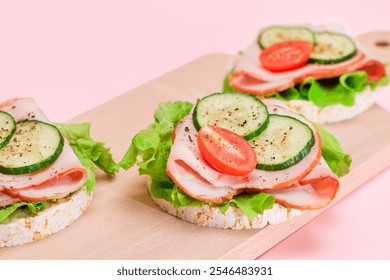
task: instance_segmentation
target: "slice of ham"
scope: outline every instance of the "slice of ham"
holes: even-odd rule
[[[49,179],[43,183],[37,185],[33,185],[29,187],[8,189],[4,189],[3,192],[13,197],[16,197],[24,201],[34,202],[49,199],[61,198],[67,196],[67,195],[76,191],[81,187],[79,183],[81,182],[85,183],[85,174],[83,168],[70,168],[70,169],[56,177]]]
[[[39,201],[51,198],[62,198],[82,187],[87,178],[87,174],[86,170],[80,162],[66,139],[65,140],[64,147],[62,152],[56,161],[47,167],[34,173],[18,175],[14,175],[0,174],[0,191],[8,196],[26,201]],[[47,117],[42,112],[33,99],[27,98],[9,100],[0,105],[0,110],[8,112],[18,121],[29,119],[34,119],[46,122],[49,122]]]
[[[268,193],[273,195],[278,203],[282,204],[288,207],[304,210],[303,209],[313,210],[322,208],[328,205],[335,197],[339,188],[339,182],[337,177],[330,169],[322,157],[319,163],[304,179],[302,179],[297,187],[290,187],[282,189],[266,191]]]
[[[233,189],[225,187],[219,187],[217,188],[208,182],[183,161],[179,160],[169,160],[167,166],[167,173],[172,179],[184,192],[193,197],[201,201],[217,203],[221,203],[230,199],[234,196],[240,193],[242,190],[237,189]]]
[[[256,169],[246,176],[234,176],[223,174],[215,170],[203,160],[200,154],[196,139],[197,133],[192,121],[192,114],[187,115],[177,125],[175,129],[175,138],[167,164],[167,173],[176,184],[188,195],[201,201],[219,203],[226,201],[243,191],[272,193],[278,202],[297,209],[315,209],[323,207],[332,200],[338,189],[338,180],[321,157],[321,142],[315,127],[305,119],[279,106],[269,105],[268,108],[270,113],[285,115],[294,117],[309,125],[313,130],[315,138],[315,143],[307,156],[298,163],[286,169],[277,171],[266,171]],[[301,192],[302,196],[296,195]]]
[[[326,64],[308,63],[302,67],[294,70],[276,73],[267,70],[263,68],[259,60],[259,57],[261,50],[256,41],[254,42],[245,50],[245,52],[237,58],[235,69],[230,78],[230,83],[232,87],[238,90],[258,95],[264,95],[284,90],[294,85],[302,82],[309,77],[316,79],[320,79],[337,77],[345,73],[356,71],[362,67],[368,60],[363,52],[359,51],[357,53],[354,57],[343,62],[332,64]]]
[[[20,199],[12,197],[8,195],[1,192],[0,193],[0,207],[4,207],[8,205],[10,205],[16,203],[20,201]]]

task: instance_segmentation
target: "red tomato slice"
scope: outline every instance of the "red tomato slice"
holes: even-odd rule
[[[220,172],[225,174],[238,176],[247,174],[255,169],[257,162],[257,158],[253,149],[247,141],[241,136],[229,130],[215,126],[205,126],[198,131],[197,141],[200,152],[204,160],[208,163],[215,169]]]
[[[288,41],[272,45],[269,47],[262,50],[259,57],[260,62],[265,69],[276,72],[280,72],[287,71],[299,68],[303,66],[308,60],[313,49],[312,43],[305,41]]]
[[[384,65],[380,62],[376,60],[370,60],[365,63],[359,70],[363,70],[363,71],[367,72],[367,79],[373,81],[377,81],[385,75],[385,69]]]

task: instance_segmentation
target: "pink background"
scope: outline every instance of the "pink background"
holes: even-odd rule
[[[210,1],[206,0],[190,1],[171,0],[159,1],[0,1],[0,84],[1,100],[17,97],[28,96],[34,97],[52,121],[65,121],[114,97],[194,59],[207,53],[220,52],[233,54],[251,42],[261,27],[272,24],[303,22],[318,24],[341,22],[353,36],[372,30],[390,30],[389,5],[387,0],[379,1],[303,1],[247,1]],[[362,186],[362,187],[262,256],[261,259],[390,259],[390,212],[387,205],[390,197],[390,168]],[[390,95],[383,95],[377,100],[386,108],[390,109]]]

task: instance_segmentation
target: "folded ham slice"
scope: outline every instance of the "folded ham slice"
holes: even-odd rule
[[[309,63],[302,67],[294,70],[276,73],[267,70],[263,68],[259,60],[259,57],[261,50],[256,41],[254,42],[237,58],[235,69],[230,78],[230,85],[237,90],[258,95],[264,95],[285,90],[294,85],[302,82],[309,77],[316,79],[320,79],[337,77],[345,73],[356,71],[362,67],[368,60],[365,55],[365,54],[360,51],[352,58],[340,63],[332,64],[325,64]]]
[[[192,114],[187,115],[176,125],[174,143],[171,149],[167,165],[167,173],[176,184],[188,195],[205,202],[221,203],[244,191],[251,192],[263,192],[273,194],[277,202],[289,207],[300,209],[317,209],[328,205],[336,194],[339,186],[338,179],[331,171],[321,156],[321,141],[315,127],[309,122],[300,116],[278,106],[268,105],[269,113],[291,116],[296,118],[309,125],[314,133],[315,143],[306,157],[296,164],[283,170],[273,171],[260,170],[256,169],[246,176],[235,176],[223,174],[215,170],[202,158],[196,141],[197,133],[192,121]]]
[[[337,193],[339,186],[338,178],[330,169],[322,157],[319,163],[304,179],[299,181],[298,186],[294,187],[287,187],[283,189],[264,191],[273,195],[278,203],[279,203],[292,208],[304,210],[313,210],[322,208],[328,205],[333,200]]]
[[[26,201],[39,201],[51,198],[61,198],[81,188],[84,184],[87,178],[87,171],[80,162],[66,139],[65,140],[64,147],[62,152],[56,161],[47,167],[38,171],[29,174],[15,175],[0,174],[0,206],[5,206],[1,204],[10,204],[19,199]],[[42,112],[33,99],[27,98],[9,100],[0,105],[0,110],[10,113],[17,121],[29,119],[34,119],[46,122],[49,122],[47,117]],[[7,200],[7,196],[13,198]]]
[[[20,199],[12,197],[1,192],[0,193],[0,207],[2,207],[19,202],[20,200]]]

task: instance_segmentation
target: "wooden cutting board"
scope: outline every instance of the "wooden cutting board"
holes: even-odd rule
[[[123,171],[111,179],[99,174],[92,203],[87,212],[78,220],[68,228],[48,238],[23,246],[0,249],[0,259],[218,259],[254,259],[327,209],[307,212],[288,223],[269,226],[262,230],[234,231],[200,227],[185,222],[167,214],[155,206],[148,194],[145,183],[145,178],[138,175],[134,167],[127,172]],[[122,95],[77,117],[69,122],[91,122],[93,138],[106,142],[111,147],[115,157],[118,161],[127,148],[133,135],[153,121],[153,113],[160,102],[180,100],[194,101],[198,98],[217,91],[221,91],[223,79],[232,56],[225,54],[209,54]],[[337,124],[327,126],[338,138],[347,152],[352,153],[353,161],[351,173],[341,179],[341,190],[334,203],[347,195],[390,164],[390,113],[375,105],[364,114],[354,119]],[[364,34],[361,38],[367,48],[378,48],[371,40],[378,40],[376,36]],[[390,54],[386,52],[377,56],[390,60]],[[376,34],[385,41],[390,33]],[[365,134],[360,133],[364,127]]]

